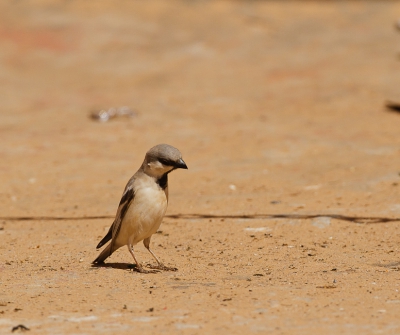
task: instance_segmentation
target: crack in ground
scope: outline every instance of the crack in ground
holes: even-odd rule
[[[395,222],[400,221],[400,218],[396,218],[363,216],[352,216],[337,214],[261,214],[239,215],[230,215],[198,214],[172,214],[164,216],[167,218],[180,219],[312,219],[324,217],[346,221],[365,224]],[[114,219],[115,216],[104,215],[102,216],[86,216],[74,217],[28,216],[4,217],[0,217],[0,220],[13,221],[35,221],[46,220],[53,221],[68,220],[86,220],[109,219]]]

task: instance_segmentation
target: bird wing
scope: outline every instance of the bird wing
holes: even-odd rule
[[[115,219],[108,232],[104,237],[99,243],[96,248],[100,248],[106,243],[110,240],[112,240],[112,245],[115,240],[120,230],[123,219],[130,205],[134,198],[135,194],[134,190],[133,185],[134,178],[132,177],[128,183],[125,189],[119,204]],[[111,247],[111,253],[113,250],[113,244]]]
[[[96,249],[99,249],[100,248],[112,238],[112,229],[115,221],[114,221],[110,228],[108,232],[98,244],[96,247]]]

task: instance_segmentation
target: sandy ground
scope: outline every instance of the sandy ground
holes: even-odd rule
[[[400,2],[380,2],[142,1],[47,1],[0,1],[0,27],[1,154],[0,167],[0,334],[7,334],[20,323],[31,329],[29,334],[206,334],[272,333],[277,334],[400,334],[400,287],[399,275],[400,209],[400,115],[384,110],[384,100],[400,100],[400,35],[393,27],[400,14]],[[118,250],[104,267],[91,267],[91,262],[98,254],[95,247],[110,225],[126,182],[142,163],[145,151],[157,143],[169,143],[179,148],[190,169],[173,172],[170,179],[170,201],[168,215],[152,241],[153,250],[167,265],[176,266],[180,271],[142,275],[129,269],[132,259],[126,248]],[[132,119],[121,117],[102,124],[88,118],[90,110],[129,105],[139,114]],[[145,265],[154,261],[141,244],[137,247],[137,256]]]

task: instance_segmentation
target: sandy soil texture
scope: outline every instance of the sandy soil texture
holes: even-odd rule
[[[0,334],[8,334],[20,323],[30,329],[29,334],[241,334],[245,333],[302,334],[400,334],[400,251],[400,114],[384,110],[385,100],[400,101],[400,33],[393,27],[400,13],[400,2],[364,1],[140,1],[10,1],[0,1],[0,86],[1,90],[0,131]],[[190,170],[173,172],[169,180],[170,200],[168,215],[152,240],[153,251],[168,265],[177,267],[180,271],[142,274],[131,271],[132,258],[125,247],[116,252],[104,267],[92,267],[91,262],[98,254],[95,246],[108,230],[126,182],[140,165],[146,151],[157,143],[168,143],[179,148]],[[87,117],[91,111],[126,106],[137,111],[136,117],[118,117],[102,124]],[[136,253],[143,264],[153,263],[152,256],[139,244]]]

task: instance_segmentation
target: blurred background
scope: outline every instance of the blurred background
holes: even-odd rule
[[[400,99],[399,52],[399,36],[394,27],[400,11],[400,3],[388,1],[142,1],[0,1],[0,126],[1,216],[31,215],[69,216],[114,215],[120,196],[127,181],[140,165],[147,150],[158,143],[168,143],[180,149],[190,170],[170,175],[170,213],[248,214],[265,213],[325,213],[400,216],[400,203],[397,199],[400,166],[399,153],[399,115],[385,111],[384,101]],[[127,106],[137,113],[135,117],[117,117],[105,123],[89,118],[91,111]]]

